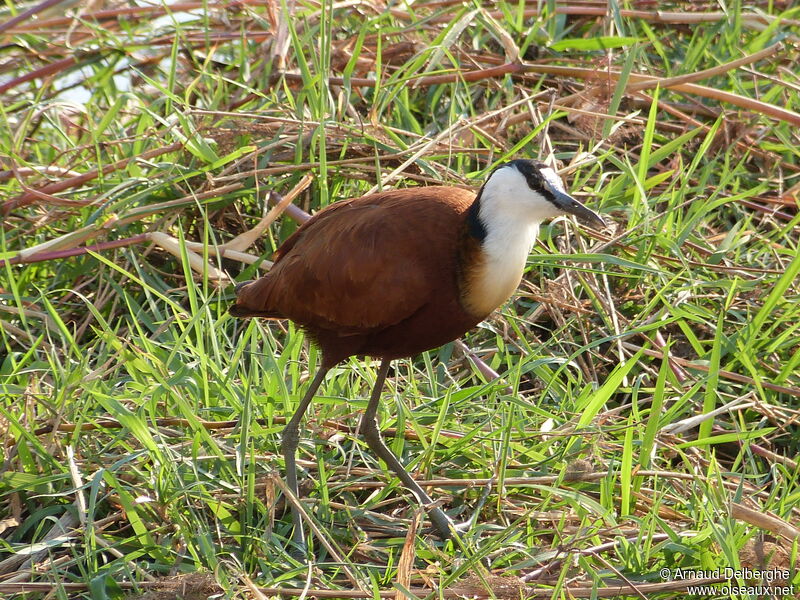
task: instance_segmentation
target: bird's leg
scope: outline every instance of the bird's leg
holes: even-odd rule
[[[376,416],[382,390],[390,365],[391,360],[383,359],[380,366],[367,408],[362,418],[361,430],[369,448],[393,470],[405,486],[413,492],[419,502],[425,509],[436,528],[445,539],[454,538],[453,523],[439,507],[433,506],[433,501],[429,496],[407,471],[398,459],[385,444],[379,429]]]
[[[285,460],[286,482],[288,488],[295,497],[299,497],[296,460],[296,452],[299,442],[299,425],[310,403],[328,371],[328,367],[319,367],[315,376],[293,415],[286,425],[282,433],[281,448]],[[292,542],[296,545],[297,550],[305,554],[306,547],[302,519],[298,510],[293,504],[291,505],[293,524]]]

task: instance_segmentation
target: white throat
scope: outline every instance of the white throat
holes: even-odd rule
[[[481,281],[475,282],[482,288],[483,310],[492,311],[504,303],[513,293],[519,285],[523,274],[527,259],[539,230],[539,222],[521,222],[505,215],[501,218],[495,218],[486,224],[487,235],[483,243],[485,267]]]
[[[528,256],[538,233],[541,222],[558,214],[554,206],[539,194],[530,189],[523,175],[514,168],[504,168],[494,172],[482,191],[478,216],[486,231],[486,236],[482,242],[483,260],[471,277],[470,287],[465,298],[469,309],[476,314],[488,315],[507,300],[517,288],[521,280]]]

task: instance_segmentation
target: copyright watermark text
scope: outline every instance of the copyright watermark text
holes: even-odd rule
[[[790,584],[790,571],[786,569],[775,568],[763,569],[753,569],[746,567],[735,569],[731,567],[705,570],[689,569],[680,569],[664,567],[658,573],[664,581],[686,581],[688,585],[686,589],[687,594],[700,596],[713,594],[734,595],[753,595],[758,597],[777,596],[794,596],[795,586]],[[721,581],[713,585],[705,585],[699,583],[703,580],[715,580]],[[747,582],[743,585],[738,585],[737,581]]]

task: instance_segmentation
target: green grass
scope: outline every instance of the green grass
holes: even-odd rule
[[[793,597],[800,588],[798,572],[800,340],[800,166],[796,122],[667,88],[625,92],[631,73],[671,77],[713,68],[784,41],[784,47],[767,59],[695,83],[798,112],[799,10],[778,2],[730,3],[723,14],[694,25],[643,19],[612,3],[607,17],[552,12],[553,4],[497,3],[491,16],[478,4],[392,5],[393,13],[361,5],[301,4],[284,24],[285,54],[272,44],[273,16],[256,2],[175,13],[96,14],[99,7],[64,25],[58,6],[3,30],[0,118],[0,427],[5,451],[0,483],[0,596],[12,598],[161,598],[257,597],[288,588],[339,590],[340,598],[402,589],[419,596],[444,595],[590,597],[624,585],[617,597],[684,598],[674,570],[787,569]],[[423,526],[403,549],[418,506],[354,434],[378,365],[353,359],[331,372],[308,414],[300,447],[305,507],[322,534],[310,537],[313,570],[287,553],[292,524],[281,493],[280,434],[320,359],[291,323],[240,321],[225,314],[233,298],[231,281],[252,278],[259,268],[217,251],[266,214],[268,191],[287,194],[309,173],[314,181],[293,203],[308,212],[380,185],[454,184],[478,186],[491,167],[510,157],[547,157],[550,151],[569,171],[567,187],[610,219],[613,229],[600,234],[559,221],[543,228],[519,294],[463,340],[501,379],[492,381],[452,344],[394,365],[379,414],[388,444],[420,478],[441,480],[431,493],[457,521],[479,515],[459,545],[441,542]],[[514,44],[527,64],[595,69],[595,78],[539,74],[535,67],[477,78],[425,79],[497,67],[513,59]],[[243,252],[265,259],[298,225],[285,214]],[[686,15],[709,14],[718,6],[690,4],[658,7]],[[719,590],[702,597],[755,598],[764,594]],[[25,10],[7,2],[0,24]],[[783,17],[756,27],[755,13]],[[177,240],[171,252],[154,232]],[[609,65],[621,74],[617,81],[602,74]],[[728,585],[759,584],[737,576]]]

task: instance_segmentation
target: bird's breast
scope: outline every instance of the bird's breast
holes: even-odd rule
[[[525,264],[525,260],[504,261],[499,263],[484,256],[483,260],[478,260],[466,269],[465,278],[465,284],[462,288],[461,302],[465,309],[470,313],[483,318],[487,316],[500,306],[511,296],[518,286],[521,280]]]
[[[514,292],[520,283],[531,247],[536,235],[538,228],[532,228],[517,235],[509,235],[499,238],[490,233],[485,240],[479,241],[468,237],[463,241],[459,259],[460,265],[460,279],[459,283],[461,303],[465,310],[474,315],[485,318],[506,301]]]

